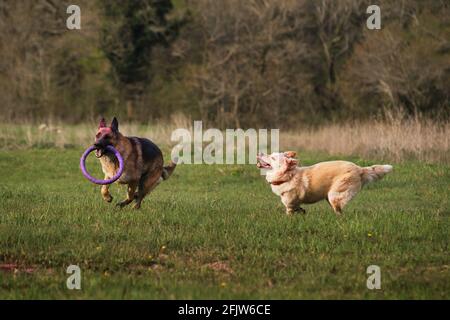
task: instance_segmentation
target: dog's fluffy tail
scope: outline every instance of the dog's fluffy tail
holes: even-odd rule
[[[172,161],[170,161],[168,165],[163,167],[163,169],[162,176],[163,180],[167,180],[172,174],[176,167],[177,163],[177,159],[176,158]]]
[[[374,166],[367,167],[363,167],[362,170],[362,174],[361,176],[363,184],[367,184],[381,179],[387,174],[391,172],[393,169],[392,165],[372,165]]]

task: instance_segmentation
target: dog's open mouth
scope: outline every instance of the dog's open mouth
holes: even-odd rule
[[[259,155],[257,158],[257,167],[263,169],[272,169],[271,165],[263,160]]]
[[[99,148],[95,150],[95,155],[98,159],[99,158],[103,156],[105,151],[104,150],[103,148]]]

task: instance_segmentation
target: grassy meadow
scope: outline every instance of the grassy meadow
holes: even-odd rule
[[[381,31],[367,27],[378,14],[367,0],[324,1],[306,0],[195,0],[78,0],[76,11],[68,0],[0,1],[0,299],[450,299],[450,0],[376,1],[382,14]],[[118,118],[123,135],[151,138],[164,152],[167,164],[171,147],[179,142],[170,140],[175,130],[184,128],[193,134],[195,121],[202,121],[203,138],[209,128],[267,129],[273,139],[272,129],[279,129],[280,151],[295,150],[302,165],[337,159],[353,161],[360,165],[392,164],[395,170],[384,179],[367,187],[344,209],[343,217],[337,217],[325,201],[305,207],[306,215],[285,216],[285,209],[255,165],[182,165],[144,200],[138,212],[129,207],[119,209],[114,205],[125,198],[126,186],[112,185],[113,204],[102,201],[100,187],[86,180],[78,167],[83,150],[93,143],[101,116],[110,124],[113,116]],[[81,267],[81,291],[66,288],[67,269],[71,264]],[[366,269],[373,264],[381,267],[381,290],[368,290]],[[93,155],[89,159],[89,171],[101,178],[101,166]],[[81,19],[81,29],[69,26]]]
[[[74,147],[65,149],[49,148],[0,150],[0,299],[79,299],[83,298],[202,299],[325,299],[448,299],[450,290],[449,234],[450,230],[450,166],[443,164],[424,164],[413,160],[394,163],[394,172],[378,183],[367,186],[348,206],[342,217],[336,217],[326,202],[306,206],[307,214],[288,217],[278,197],[274,195],[256,167],[251,165],[180,165],[171,178],[160,185],[144,202],[141,210],[117,209],[113,204],[125,196],[125,187],[112,185],[113,205],[102,201],[99,188],[83,178],[78,166],[82,148]],[[75,263],[81,268],[82,290],[67,290],[66,285],[66,267]],[[366,269],[370,264],[381,267],[381,290],[368,290]],[[300,152],[301,162],[306,165],[334,158],[320,153]],[[341,157],[366,166],[378,161],[352,157]],[[90,159],[89,169],[99,176],[100,166]]]

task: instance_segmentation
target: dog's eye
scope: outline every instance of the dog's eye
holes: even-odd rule
[[[101,135],[101,133],[97,133],[96,136],[96,138],[99,138]]]

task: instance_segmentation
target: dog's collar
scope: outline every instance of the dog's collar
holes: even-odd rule
[[[273,185],[278,186],[285,183],[289,181],[290,180],[284,180],[280,181],[271,181],[270,184]]]
[[[284,180],[277,180],[269,182],[272,185],[278,186],[288,182],[292,179],[293,175],[292,173],[288,173],[288,179]]]

